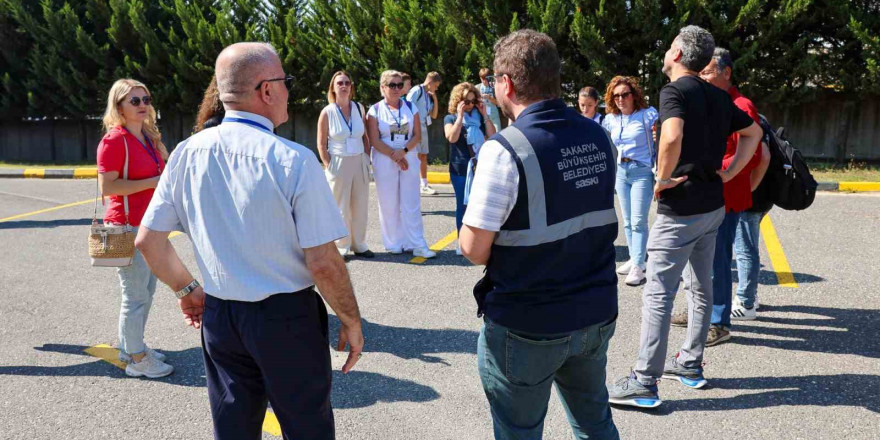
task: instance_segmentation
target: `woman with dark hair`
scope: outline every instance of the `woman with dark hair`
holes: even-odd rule
[[[618,163],[615,189],[620,202],[626,239],[629,250],[630,260],[618,269],[617,274],[626,275],[625,284],[632,286],[637,286],[645,282],[646,250],[648,235],[648,215],[653,195],[654,177],[653,168],[657,158],[651,128],[659,115],[655,108],[648,106],[637,79],[633,77],[615,76],[608,85],[605,97],[607,113],[603,120],[602,125],[609,133],[618,151]]]
[[[578,107],[580,114],[589,119],[591,119],[600,124],[601,124],[605,116],[598,112],[599,96],[598,90],[590,86],[586,86],[579,91],[578,98]]]
[[[219,96],[219,92],[217,86],[216,77],[212,77],[211,81],[208,87],[205,91],[203,99],[199,107],[199,111],[196,119],[196,123],[193,130],[196,133],[206,128],[210,128],[219,125],[225,115],[225,110]]]

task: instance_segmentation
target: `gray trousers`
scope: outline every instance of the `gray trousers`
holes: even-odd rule
[[[711,318],[713,298],[712,283],[712,274],[717,230],[724,219],[724,207],[712,212],[689,216],[677,216],[659,215],[650,231],[648,242],[647,283],[644,288],[639,356],[634,369],[638,381],[645,385],[653,385],[662,375],[665,363],[672,310],[679,282],[683,278],[688,304],[688,323],[686,336],[680,352],[678,363],[686,367],[696,367],[701,364]]]

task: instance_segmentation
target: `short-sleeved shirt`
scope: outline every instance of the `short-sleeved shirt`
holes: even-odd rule
[[[141,180],[159,176],[165,167],[165,163],[160,153],[145,136],[146,144],[141,143],[135,136],[123,127],[119,126],[112,129],[103,137],[99,144],[97,154],[97,169],[99,173],[118,172],[119,179],[123,179],[127,140],[129,160],[128,180]],[[150,188],[128,196],[129,208],[129,223],[133,226],[139,226],[149,203],[154,193],[154,189]],[[126,224],[123,196],[111,195],[105,211],[104,222],[119,224]]]
[[[487,112],[487,116],[492,120],[500,120],[500,115],[498,107],[487,98],[483,99]],[[494,88],[487,85],[481,83],[477,87],[481,94],[489,94],[494,96]]]
[[[418,116],[418,108],[404,100],[400,101],[398,109],[392,109],[382,100],[371,106],[368,112],[369,116],[377,119],[377,123],[381,141],[394,149],[403,149],[408,141],[413,136],[414,126],[412,122],[417,120]]]
[[[463,126],[458,138],[456,142],[450,144],[450,152],[449,167],[450,173],[461,176],[467,175],[467,166],[472,155],[467,143],[466,127]],[[444,126],[454,124],[457,116],[451,113],[444,118]],[[480,113],[476,109],[471,111],[477,112],[480,119],[480,128],[485,134],[485,121]]]
[[[629,115],[608,113],[602,121],[602,125],[608,132],[618,151],[618,161],[622,158],[628,158],[648,166],[653,166],[655,155],[655,150],[651,128],[659,116],[657,110],[651,107],[633,112]]]
[[[422,84],[418,86],[413,87],[406,96],[406,100],[416,107],[418,110],[420,121],[423,126],[427,126],[430,120],[430,115],[433,109],[433,99]]]
[[[273,124],[265,117],[241,111],[227,111],[222,125],[201,131],[179,144],[170,158],[167,171],[163,174],[143,221],[144,226],[156,231],[181,230],[189,235],[203,279],[205,292],[220,299],[255,302],[279,293],[297,292],[315,284],[306,266],[304,249],[326,244],[347,235],[347,231],[317,158],[308,148],[272,134]]]
[[[354,156],[364,153],[364,148],[363,137],[365,130],[363,118],[363,111],[359,103],[350,100],[350,113],[349,120],[346,120],[341,110],[336,103],[329,104],[322,110],[327,116],[329,132],[328,137],[328,153],[335,156]]]
[[[760,145],[748,163],[734,178],[724,184],[724,195],[726,211],[741,212],[747,210],[752,207],[751,172],[760,162],[762,153]],[[760,123],[758,112],[752,101],[740,94],[735,87],[731,87],[728,91],[735,105],[750,116],[756,123]],[[727,169],[732,161],[738,147],[739,133],[733,133],[728,137],[725,155],[723,161],[723,169]]]
[[[675,187],[661,191],[658,203],[658,213],[666,215],[688,216],[714,211],[724,206],[723,183],[716,170],[721,169],[728,136],[732,133],[749,127],[753,122],[749,115],[736,107],[728,93],[693,75],[686,75],[664,86],[660,94],[660,117],[661,123],[671,118],[680,118],[684,120],[680,157],[671,177],[689,176],[687,180]]]

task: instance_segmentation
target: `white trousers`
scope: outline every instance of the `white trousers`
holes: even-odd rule
[[[349,235],[336,241],[337,248],[341,254],[345,254],[350,250],[359,253],[367,251],[366,234],[368,215],[369,193],[369,160],[366,153],[354,156],[331,156],[331,162],[325,171],[325,175],[331,188],[335,200],[348,229]]]
[[[383,239],[383,243],[386,250],[393,251],[428,247],[424,237],[423,225],[420,204],[420,174],[419,169],[420,161],[416,150],[410,151],[406,156],[409,166],[407,171],[402,171],[398,165],[387,156],[374,150],[372,156],[374,177],[377,192],[379,208],[379,217]]]

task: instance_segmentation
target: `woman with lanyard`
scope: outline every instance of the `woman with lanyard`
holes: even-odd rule
[[[355,86],[349,75],[343,71],[337,71],[331,79],[327,95],[329,104],[322,110],[318,120],[318,148],[320,157],[325,169],[325,174],[337,204],[346,223],[349,233],[347,237],[337,240],[337,248],[344,257],[351,249],[356,257],[373,258],[374,254],[368,248],[366,240],[369,194],[369,160],[365,153],[369,145],[365,133],[364,110],[360,103],[354,102]]]
[[[130,225],[136,229],[140,224],[164,168],[168,155],[156,124],[156,115],[149,92],[144,84],[130,79],[122,79],[115,82],[109,92],[103,123],[106,133],[99,144],[97,154],[98,184],[102,196],[108,196],[109,200],[104,217],[104,224]],[[117,268],[117,274],[121,285],[122,297],[119,321],[119,359],[127,364],[125,371],[129,376],[163,377],[173,372],[173,367],[165,362],[165,355],[147,347],[144,342],[145,327],[155,291],[157,279],[150,270],[140,252],[136,250],[131,266]]]
[[[401,99],[404,85],[401,74],[393,70],[386,70],[381,74],[379,87],[384,99],[373,105],[368,112],[367,131],[372,147],[372,160],[379,207],[379,217],[385,250],[396,255],[410,249],[416,257],[431,258],[437,255],[428,248],[424,235],[420,204],[418,147],[422,133],[416,107]]]
[[[605,97],[607,112],[601,125],[609,132],[618,152],[618,164],[615,189],[621,206],[625,235],[629,250],[630,260],[617,269],[617,274],[626,275],[625,284],[632,286],[637,286],[645,282],[646,250],[648,235],[648,216],[653,194],[654,179],[653,168],[656,161],[656,151],[651,128],[658,117],[658,112],[647,104],[637,79],[633,77],[615,76],[608,85]]]
[[[599,93],[595,88],[587,86],[580,90],[578,96],[578,108],[581,115],[598,123],[601,124],[604,118],[602,114],[598,112],[599,97]]]
[[[450,150],[449,172],[456,199],[456,229],[460,231],[465,210],[467,194],[466,190],[468,178],[472,178],[477,155],[480,148],[486,139],[495,134],[495,126],[491,122],[487,113],[487,107],[481,99],[479,90],[473,85],[467,82],[456,85],[452,90],[448,107],[448,114],[444,119],[444,133],[449,142]],[[461,255],[460,246],[455,252]]]

